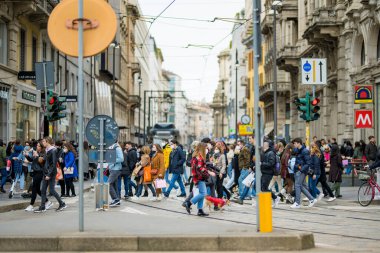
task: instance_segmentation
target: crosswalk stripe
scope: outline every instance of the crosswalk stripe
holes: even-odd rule
[[[148,215],[147,213],[140,211],[136,209],[129,207],[127,207],[119,211],[129,213],[131,213],[135,214]]]

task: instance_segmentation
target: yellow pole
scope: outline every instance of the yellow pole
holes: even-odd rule
[[[272,200],[271,193],[269,192],[261,192],[257,195],[259,195],[258,199],[259,201],[259,216],[260,232],[263,233],[267,233],[272,232]]]
[[[306,135],[305,144],[308,149],[310,146],[310,122],[307,121],[306,124]]]

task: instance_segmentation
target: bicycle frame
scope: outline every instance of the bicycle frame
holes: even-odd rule
[[[370,177],[367,182],[370,186],[372,191],[372,198],[374,198],[375,194],[375,187],[380,193],[380,187],[377,183],[375,179],[375,176],[374,176],[376,172],[375,171],[377,170],[373,170],[371,173]]]

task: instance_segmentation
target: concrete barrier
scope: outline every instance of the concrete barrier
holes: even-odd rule
[[[53,237],[19,236],[10,236],[0,237],[0,252],[15,252],[26,251],[30,252],[79,251],[103,251],[107,252],[116,251],[204,251],[208,252],[215,251],[284,251],[295,251],[309,249],[315,247],[313,234],[309,233],[292,233],[288,234],[276,232],[272,234],[261,234],[224,236],[212,235],[190,235],[188,236],[184,235],[178,236],[168,235],[126,236],[116,236],[85,233]]]

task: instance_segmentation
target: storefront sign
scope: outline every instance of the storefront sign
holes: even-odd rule
[[[372,104],[373,102],[373,86],[371,85],[364,85],[366,86],[360,85],[355,85],[355,104]]]
[[[8,92],[3,90],[0,90],[0,98],[8,100]]]
[[[36,94],[30,93],[26,91],[22,91],[22,98],[24,99],[32,102],[36,102],[37,101],[36,96]]]
[[[252,135],[253,133],[253,125],[239,125],[239,135],[241,136],[245,136]]]
[[[18,80],[35,80],[36,78],[36,72],[34,71],[21,71],[19,72],[18,73]]]

